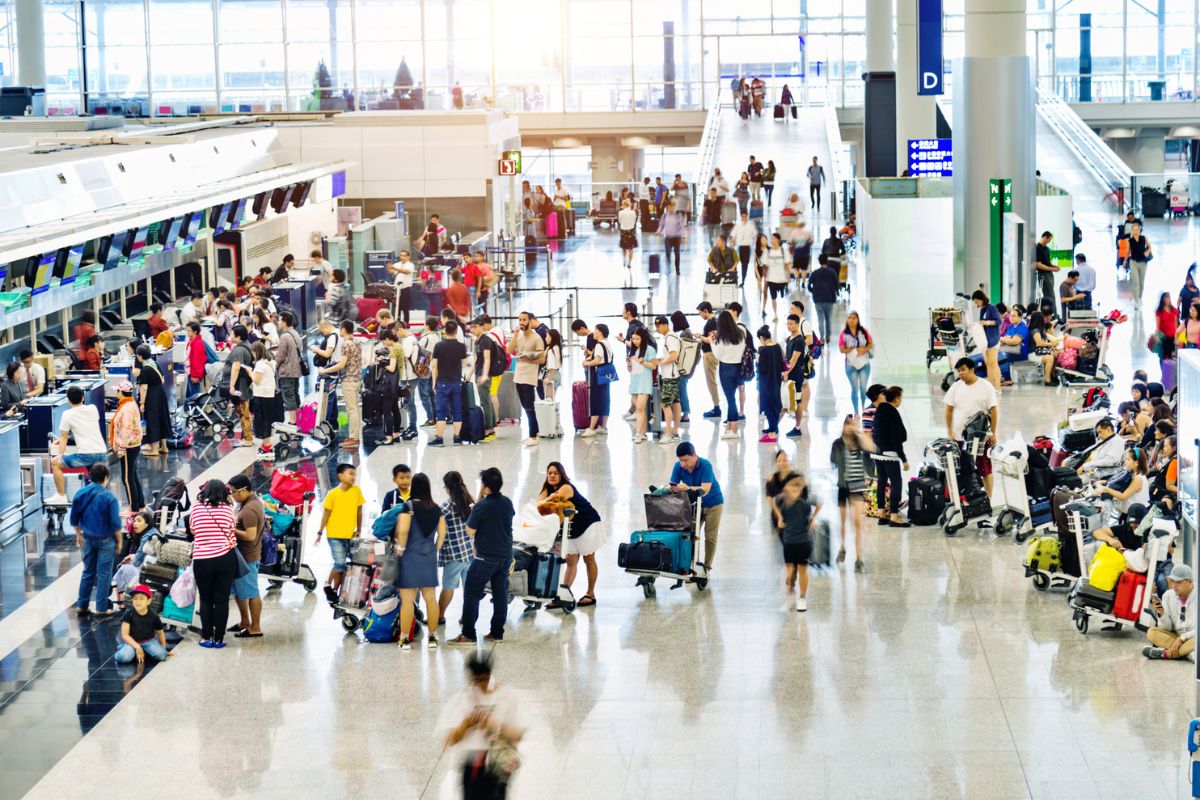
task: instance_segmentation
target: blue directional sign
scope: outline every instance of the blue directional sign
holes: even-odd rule
[[[943,7],[942,0],[917,0],[917,51],[918,95],[939,95],[944,93],[943,60]]]
[[[953,161],[952,156],[952,139],[909,139],[908,144],[908,164],[909,174],[914,177],[921,176],[951,177]]]

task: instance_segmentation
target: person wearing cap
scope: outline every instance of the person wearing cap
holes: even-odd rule
[[[705,544],[703,564],[706,575],[711,569],[714,560],[722,515],[724,499],[711,462],[698,456],[693,443],[684,441],[676,446],[676,462],[673,466],[669,481],[669,489],[673,492],[685,492],[697,488],[701,493],[701,522],[704,532]]]
[[[706,383],[713,406],[711,410],[703,413],[704,417],[717,419],[721,418],[720,399],[720,394],[718,382],[718,371],[719,361],[713,353],[708,338],[711,334],[715,333],[717,328],[717,318],[711,303],[707,301],[703,301],[697,306],[697,310],[704,323],[701,333],[701,351]]]
[[[682,414],[678,360],[681,352],[682,342],[679,335],[671,332],[670,322],[667,317],[660,315],[655,318],[655,329],[658,340],[655,347],[658,355],[657,366],[660,382],[660,397],[664,419],[663,431],[658,441],[661,445],[679,442],[678,427]]]
[[[234,532],[237,540],[237,547],[246,562],[248,573],[234,580],[232,589],[240,617],[239,623],[229,628],[236,638],[258,638],[263,636],[260,624],[262,605],[258,579],[263,547],[263,533],[265,529],[265,510],[261,500],[251,487],[251,482],[245,474],[236,474],[228,482],[232,497],[236,504]]]
[[[1194,611],[1189,614],[1189,603],[1194,585],[1193,569],[1185,564],[1175,564],[1167,578],[1169,588],[1160,600],[1151,601],[1158,616],[1158,624],[1147,631],[1147,639],[1151,643],[1143,648],[1143,656],[1152,659],[1188,659],[1194,661],[1196,623]]]
[[[147,655],[155,661],[162,661],[174,654],[166,650],[164,626],[159,615],[150,609],[152,590],[144,584],[139,584],[131,590],[131,607],[126,610],[122,618],[119,645],[114,655],[116,663],[129,663],[136,660],[139,666],[143,664]]]
[[[137,468],[143,433],[138,403],[134,399],[134,387],[128,380],[122,380],[115,386],[118,397],[118,407],[111,420],[109,430],[110,443],[121,467],[122,482],[131,511],[139,511],[144,505],[144,495]]]

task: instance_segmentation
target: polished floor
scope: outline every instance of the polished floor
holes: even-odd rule
[[[535,497],[547,462],[559,460],[601,512],[610,540],[601,552],[598,606],[568,614],[511,610],[505,642],[495,648],[498,680],[519,691],[528,732],[512,797],[520,798],[1073,798],[1182,797],[1187,789],[1186,727],[1192,713],[1192,665],[1145,661],[1134,632],[1077,634],[1061,593],[1037,593],[1022,575],[1020,546],[973,529],[949,540],[934,528],[868,528],[865,576],[840,568],[813,575],[807,614],[796,613],[781,592],[779,545],[767,530],[761,486],[775,453],[748,431],[737,441],[718,440],[718,425],[699,416],[708,405],[704,381],[691,382],[692,419],[686,436],[713,462],[727,500],[719,551],[709,591],[660,589],[650,600],[616,566],[616,544],[643,523],[641,493],[672,467],[672,448],[630,444],[630,426],[615,418],[608,439],[562,438],[524,449],[516,426],[504,426],[497,441],[473,447],[430,448],[422,441],[312,460],[324,482],[337,459],[355,460],[372,507],[388,486],[391,465],[402,461],[433,476],[497,465],[518,505]],[[90,672],[96,646],[63,611],[73,595],[74,569],[0,623],[0,666],[13,681],[36,672],[40,660],[59,664],[64,677],[41,686],[49,735],[71,728],[73,747],[58,758],[31,762],[26,774],[44,773],[28,797],[450,798],[456,796],[456,754],[443,748],[435,724],[447,699],[464,685],[461,650],[404,651],[346,636],[321,597],[292,584],[269,596],[264,613],[265,638],[207,652],[189,638],[132,689]],[[834,353],[821,360],[804,437],[779,444],[811,479],[837,533],[828,448],[850,406],[841,360]],[[692,237],[681,280],[666,275],[649,289],[581,291],[578,315],[593,321],[619,313],[620,302],[652,300],[655,310],[692,309],[699,298],[703,251]],[[883,354],[872,379],[903,384],[912,462],[943,425],[939,371],[890,360]],[[611,287],[625,280],[613,234],[601,232],[564,244],[554,263],[553,285]],[[799,185],[811,144],[775,129],[761,154],[765,134],[748,126],[723,132],[718,162],[727,173],[739,169],[751,141],[759,158],[776,158],[785,184]],[[1065,391],[1020,385],[1003,393],[1001,433],[1050,434],[1067,406]],[[1158,254],[1147,290],[1178,287],[1197,243],[1198,227],[1189,220],[1149,225]],[[1117,328],[1111,357],[1120,397],[1134,367],[1151,367],[1136,320]],[[22,734],[32,720],[18,693],[0,709],[0,750],[30,746]],[[1098,266],[1111,250],[1102,219],[1085,227],[1085,249]],[[202,476],[253,470],[247,453],[232,453]],[[1102,270],[1101,303],[1118,303],[1112,270]],[[328,570],[329,552],[322,546],[305,554],[319,575]],[[630,287],[651,285],[640,268],[627,278]],[[614,408],[623,407],[626,380],[615,389]],[[749,322],[760,318],[756,300],[749,298]],[[98,690],[104,714],[88,702]]]

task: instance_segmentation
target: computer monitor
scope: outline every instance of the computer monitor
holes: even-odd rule
[[[59,250],[59,257],[64,263],[61,273],[56,262],[56,274],[60,274],[60,285],[69,285],[75,280],[84,254],[84,245],[77,245]]]
[[[133,263],[139,261],[146,246],[149,226],[142,226],[135,230],[131,239],[126,241],[126,248],[128,252],[128,262]]]
[[[256,219],[260,219],[265,215],[269,193],[267,192],[261,192],[255,195],[251,209]]]
[[[214,206],[211,211],[209,218],[209,226],[214,234],[220,233],[226,229],[228,219],[232,204],[226,203],[219,206]]]
[[[228,227],[235,228],[242,224],[244,217],[246,207],[248,203],[248,199],[244,198],[235,202],[232,207],[228,223]]]
[[[185,222],[181,228],[182,232],[181,236],[183,244],[190,245],[195,243],[204,215],[204,211],[196,211],[184,216]]]
[[[32,289],[32,295],[37,295],[46,291],[50,288],[50,282],[57,257],[57,250],[40,255],[36,269]]]
[[[103,265],[103,271],[107,272],[116,269],[124,263],[125,253],[125,243],[129,235],[129,231],[119,231],[103,238],[97,248],[96,262]]]
[[[275,212],[280,214],[285,212],[287,206],[290,201],[295,187],[291,185],[275,189],[272,194],[271,205]]]
[[[182,226],[185,221],[186,217],[180,216],[166,221],[160,225],[160,243],[163,247],[164,251],[174,249],[177,245]]]
[[[305,204],[313,185],[313,180],[303,182],[298,185],[293,197],[293,205],[297,208],[301,207]]]

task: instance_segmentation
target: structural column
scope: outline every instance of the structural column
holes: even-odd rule
[[[46,83],[44,13],[43,0],[16,0],[15,8],[18,57],[17,78],[19,85],[44,87]]]
[[[954,66],[953,155],[955,278],[956,289],[969,292],[981,287],[994,297],[1003,287],[993,284],[989,181],[997,179],[1011,179],[1012,211],[1026,222],[1026,241],[1021,243],[1027,270],[1032,262],[1032,240],[1035,217],[1035,99],[1026,49],[1026,0],[966,0],[964,58]],[[1020,286],[1031,287],[1031,276],[1022,274]],[[1027,297],[1002,297],[1005,302],[1029,301]]]
[[[897,175],[896,126],[896,76],[893,52],[894,20],[892,0],[867,0],[866,19],[867,70],[864,76],[864,170],[866,177],[890,177]],[[903,3],[911,0],[899,0]]]
[[[896,43],[896,151],[900,161],[898,167],[902,172],[907,166],[908,139],[936,139],[937,128],[936,115],[936,101],[934,95],[918,95],[917,34],[917,0],[898,0],[896,15],[897,20]]]

